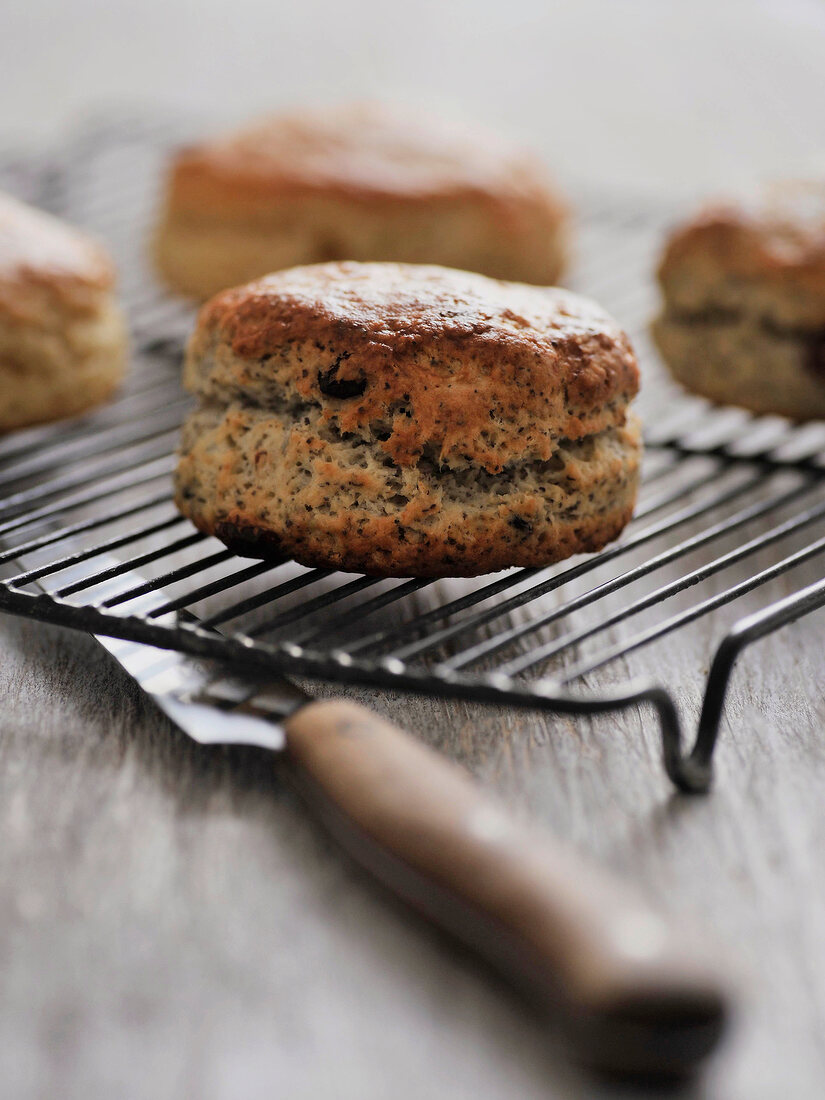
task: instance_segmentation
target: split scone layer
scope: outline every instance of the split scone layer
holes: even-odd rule
[[[625,334],[596,306],[568,292],[498,282],[464,272],[412,265],[340,263],[293,269],[221,294],[203,308],[188,349],[184,380],[200,401],[184,427],[176,479],[176,504],[199,528],[249,556],[293,558],[304,564],[386,576],[474,575],[513,566],[544,566],[574,553],[596,550],[617,536],[632,515],[640,457],[639,429],[627,408],[639,385],[636,361]]]

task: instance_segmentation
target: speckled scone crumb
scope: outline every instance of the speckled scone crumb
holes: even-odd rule
[[[747,199],[710,206],[675,230],[667,243],[658,272],[665,305],[652,328],[659,350],[675,377],[686,387],[719,402],[739,405],[761,413],[775,413],[797,419],[825,418],[825,183],[802,182],[777,185]]]
[[[626,337],[609,317],[589,302],[563,291],[497,282],[463,272],[409,265],[344,263],[294,269],[222,294],[204,306],[189,346],[184,379],[201,402],[184,427],[176,483],[177,506],[201,529],[254,556],[288,556],[306,564],[383,575],[472,575],[516,565],[545,565],[574,553],[598,549],[619,533],[633,513],[640,455],[639,428],[626,409],[639,384],[636,362]]]
[[[106,253],[91,239],[48,215],[0,193],[0,431],[74,415],[106,399],[121,381],[125,369],[126,335],[122,316],[114,298],[115,271]]]
[[[203,299],[219,290],[294,265],[342,259],[434,263],[542,285],[555,284],[563,270],[567,248],[567,210],[535,158],[493,134],[413,112],[367,104],[291,112],[266,118],[240,131],[180,151],[173,160],[153,249],[161,274],[176,290]]]

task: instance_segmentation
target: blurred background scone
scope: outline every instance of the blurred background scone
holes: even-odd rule
[[[114,296],[115,271],[109,257],[94,240],[48,215],[0,193],[0,431],[71,416],[106,400],[123,378],[126,360],[126,329]]]
[[[289,266],[334,260],[395,261],[437,264],[485,273],[490,276],[544,285],[555,284],[563,270],[566,244],[566,210],[535,159],[491,134],[365,104],[270,117],[238,133],[181,151],[172,164],[155,245],[156,262],[168,283],[183,293],[204,299],[223,289]]]
[[[797,419],[825,418],[825,183],[799,182],[776,185],[752,198],[709,207],[677,229],[668,242],[658,272],[665,305],[653,328],[656,343],[671,372],[684,386],[715,401],[739,405],[760,413],[774,413]]]
[[[430,266],[344,262],[290,269],[219,295],[203,307],[186,355],[185,382],[201,402],[184,426],[176,484],[176,504],[202,531],[216,535],[242,554],[293,558],[304,564],[381,575],[473,575],[515,566],[543,566],[578,552],[595,551],[620,533],[634,509],[640,456],[639,428],[627,409],[638,388],[637,363],[626,336],[610,317],[591,302],[563,290],[499,282],[474,274]]]

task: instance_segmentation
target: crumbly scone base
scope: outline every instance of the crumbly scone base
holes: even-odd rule
[[[155,236],[154,250],[157,266],[168,283],[185,295],[203,300],[222,290],[295,265],[340,260],[426,263],[478,272],[492,277],[538,285],[554,285],[565,267],[567,251],[566,222],[539,209],[514,215],[503,229],[486,203],[443,201],[429,206],[388,204],[365,207],[363,203],[311,198],[284,198],[274,203],[266,218],[226,220],[217,212],[213,218],[168,210]]]
[[[126,363],[126,334],[122,315],[111,297],[105,297],[93,314],[77,315],[70,319],[57,317],[46,327],[0,314],[0,431],[6,431],[76,415],[106,400],[123,380]]]
[[[177,477],[176,503],[198,526],[248,553],[379,575],[473,575],[517,565],[545,565],[576,552],[596,549],[618,533],[630,516],[636,491],[640,446],[637,425],[627,422],[627,405],[638,387],[638,368],[627,337],[611,318],[591,302],[562,290],[507,283],[433,265],[343,263],[294,268],[218,295],[203,307],[187,351],[183,381],[201,402],[184,427]]]
[[[674,377],[688,389],[719,403],[737,405],[761,414],[776,414],[799,420],[825,419],[825,354],[821,351],[825,338],[821,332],[783,331],[750,315],[702,319],[701,315],[691,317],[675,316],[666,312],[653,323],[653,335],[662,356]]]
[[[176,504],[201,530],[219,537],[238,552],[257,557],[289,557],[303,564],[385,576],[469,576],[515,566],[545,566],[575,553],[596,550],[619,534],[633,513],[641,448],[636,421],[574,442],[561,441],[550,460],[513,461],[497,474],[487,474],[469,461],[445,467],[432,454],[409,466],[396,465],[373,440],[351,433],[339,434],[310,407],[291,409],[280,414],[236,400],[227,406],[209,403],[191,414],[184,428],[176,482]]]

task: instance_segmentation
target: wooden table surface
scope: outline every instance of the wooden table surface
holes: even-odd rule
[[[408,913],[344,860],[279,780],[273,761],[262,751],[199,748],[174,729],[91,638],[4,616],[0,620],[0,1096],[16,1100],[288,1098],[292,1100],[393,1100],[609,1097],[615,1093],[575,1072],[546,1024],[476,963]],[[646,713],[584,722],[369,691],[353,694],[469,768],[518,812],[544,823],[578,851],[624,875],[663,907],[706,929],[740,983],[739,1012],[730,1037],[691,1096],[746,1100],[825,1096],[825,821],[820,800],[825,781],[825,616],[821,612],[764,641],[745,657],[735,674],[722,731],[715,790],[707,799],[676,796],[662,773],[657,735]],[[822,107],[809,61],[817,52],[812,4],[762,4],[764,56],[756,47],[758,19],[739,21],[743,4],[696,3],[667,28],[661,3],[622,5],[634,29],[625,55],[612,51],[618,7],[599,24],[594,3],[564,6],[557,65],[545,79],[575,84],[584,63],[570,50],[596,32],[606,81],[630,97],[617,101],[592,88],[551,118],[544,150],[568,173],[598,178],[605,155],[619,179],[685,184],[691,172],[684,142],[696,137],[695,186],[735,174],[816,159],[809,138]],[[707,666],[727,622],[763,602],[758,593],[717,617],[589,678],[593,690],[651,668],[672,688],[692,728]],[[528,133],[544,111],[544,5],[536,5],[523,51],[511,37],[497,83],[477,78],[481,110]],[[26,94],[28,73],[71,56],[66,101],[80,108],[92,94],[66,41],[87,23],[72,6],[70,26],[52,5],[13,6],[21,44],[5,66]],[[479,24],[467,15],[467,43],[456,14],[448,32],[463,48],[435,49],[431,76],[453,81],[445,95],[455,100],[481,41]],[[373,92],[410,69],[353,34],[347,40],[366,77],[347,83],[348,93]],[[223,38],[203,32],[189,99],[208,102]],[[168,94],[186,28],[178,11],[159,50],[159,94]],[[134,27],[134,78],[145,82],[145,51],[154,22]],[[44,134],[54,93],[41,84],[31,90],[31,110]],[[301,42],[319,7],[310,3],[289,17],[288,41]],[[255,52],[250,97],[260,97],[273,68],[261,47]],[[690,118],[680,107],[681,85],[664,83],[679,67],[695,77]],[[528,118],[508,90],[508,72],[526,81],[535,110]],[[319,62],[313,93],[337,92],[339,71]],[[691,59],[703,46],[704,16],[729,34],[710,41],[704,67]],[[724,101],[726,67],[733,57],[749,77]],[[439,18],[431,4],[408,49],[419,49]],[[600,129],[583,130],[582,113],[601,104],[607,105]],[[636,77],[643,53],[656,61],[652,83]],[[5,96],[0,118],[17,121],[19,96]],[[501,5],[484,5],[499,12],[487,36],[509,34]],[[295,82],[307,63],[296,48],[286,59]],[[794,574],[796,583],[821,576],[821,562]],[[699,133],[719,122],[721,139],[701,145]],[[323,46],[328,61],[338,48],[338,29]],[[659,35],[657,48],[638,46],[643,32]],[[756,125],[773,127],[773,154]],[[781,37],[780,59],[761,65]],[[778,23],[793,6],[796,23]],[[237,93],[231,109],[249,109]],[[96,54],[90,68],[104,80]]]
[[[408,914],[344,861],[280,782],[265,752],[198,748],[173,728],[91,638],[4,617],[0,622],[2,706],[0,721],[0,1053],[5,1097],[359,1097],[566,1097],[603,1095],[570,1068],[545,1024],[478,966]],[[819,797],[825,777],[822,621],[820,614],[761,644],[737,673],[724,728],[716,790],[707,800],[675,796],[663,777],[649,723],[636,716],[582,723],[368,692],[362,698],[469,768],[517,809],[545,823],[579,850],[625,875],[664,906],[706,927],[740,977],[742,993],[738,1023],[698,1095],[728,1097],[817,1096],[825,1076],[823,1029],[825,882],[825,830]],[[706,652],[707,638],[697,632],[693,650],[661,647],[660,669],[686,701],[696,687],[690,666]]]

